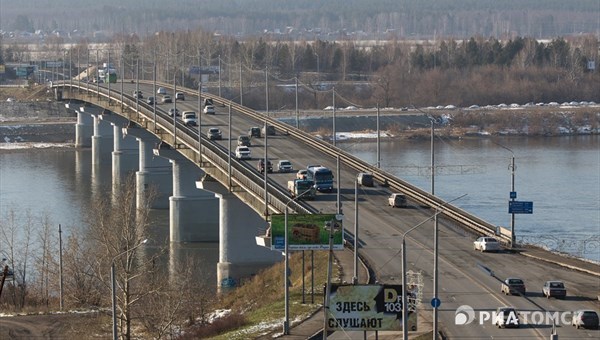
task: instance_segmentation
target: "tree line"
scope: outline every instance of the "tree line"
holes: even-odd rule
[[[152,79],[156,64],[156,79],[170,83],[174,81],[191,88],[197,88],[199,79],[191,70],[193,66],[220,68],[220,74],[211,74],[208,86],[214,86],[218,78],[225,89],[219,91],[224,97],[237,101],[243,88],[244,105],[257,109],[265,109],[264,96],[256,89],[256,85],[265,83],[267,73],[275,105],[291,107],[294,100],[279,85],[284,84],[291,85],[297,77],[303,90],[299,97],[300,108],[317,109],[327,106],[333,85],[342,102],[371,108],[378,104],[385,107],[454,105],[461,106],[512,103],[583,101],[600,102],[600,74],[597,68],[599,44],[598,39],[591,35],[569,38],[559,37],[549,41],[541,41],[528,37],[519,37],[505,41],[492,38],[473,37],[466,40],[413,41],[395,40],[379,44],[363,45],[351,42],[322,40],[294,42],[264,39],[240,41],[227,36],[217,37],[211,32],[198,31],[161,32],[143,39],[135,35],[118,34],[99,51],[102,63],[107,61],[107,51],[111,51],[112,63],[120,65],[126,78],[133,78]],[[97,51],[90,51],[91,44],[84,40],[65,52],[63,39],[56,37],[44,45],[46,57],[81,64],[88,61],[93,64]],[[40,57],[40,52],[31,53],[25,45],[11,44],[2,46],[0,57],[6,62],[34,60]],[[357,89],[358,82],[369,84]]]

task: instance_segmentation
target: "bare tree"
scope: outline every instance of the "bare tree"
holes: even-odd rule
[[[118,334],[125,339],[130,339],[132,335],[132,323],[136,306],[141,300],[157,291],[160,287],[155,280],[149,279],[155,276],[156,269],[154,265],[159,253],[152,254],[146,253],[140,247],[148,237],[149,217],[151,198],[145,202],[146,206],[136,208],[136,193],[134,176],[130,175],[123,184],[114,190],[112,194],[108,194],[99,199],[87,217],[89,225],[89,233],[97,250],[94,268],[95,274],[110,292],[111,280],[110,272],[113,264],[115,269],[117,315],[119,327]]]

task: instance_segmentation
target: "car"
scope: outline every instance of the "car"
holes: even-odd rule
[[[374,180],[373,175],[372,173],[368,173],[362,172],[357,175],[357,180],[358,184],[363,186],[372,187],[374,186]]]
[[[581,328],[592,329],[598,329],[600,324],[598,313],[592,310],[578,310],[573,312],[572,321],[572,326],[576,327],[577,329]]]
[[[172,103],[172,99],[171,96],[167,95],[164,95],[161,100],[162,103]]]
[[[240,145],[236,147],[235,153],[235,157],[238,159],[251,159],[251,153],[250,149],[246,146],[245,146]]]
[[[140,90],[136,90],[134,91],[133,92],[133,97],[135,98],[139,98],[139,99],[143,98],[143,92]]]
[[[500,244],[496,238],[492,237],[479,237],[478,239],[474,241],[474,250],[478,250],[482,252],[489,251],[499,251],[501,248]]]
[[[263,173],[265,170],[265,164],[264,159],[260,159],[257,164],[257,168],[260,173]],[[273,170],[271,161],[267,159],[266,164],[267,162],[267,171],[268,173],[272,173]]]
[[[406,207],[407,205],[407,200],[405,195],[400,193],[392,193],[388,198],[388,205],[392,207]]]
[[[214,116],[215,112],[215,109],[213,105],[208,105],[204,107],[203,112],[206,114],[213,114]]]
[[[184,123],[188,126],[197,126],[197,116],[195,112],[193,111],[183,111],[182,115],[182,119]]]
[[[513,327],[518,328],[520,325],[519,314],[517,310],[513,307],[499,307],[496,312],[494,323],[499,328],[506,328]]]
[[[164,87],[160,87],[158,88],[156,93],[162,95],[166,95],[167,93],[166,89]]]
[[[220,140],[222,139],[222,135],[221,131],[217,128],[209,128],[207,133],[209,137],[210,140]]]
[[[237,143],[238,145],[247,146],[247,147],[251,146],[251,141],[250,137],[249,137],[245,135],[242,135],[238,137]]]
[[[209,98],[205,98],[204,101],[204,106],[213,105],[214,105],[213,103],[213,99]]]
[[[154,105],[155,101],[155,97],[151,96],[147,98],[146,103],[149,105]]]
[[[526,293],[526,287],[524,282],[521,278],[510,277],[506,279],[502,282],[501,288],[501,292],[505,294],[506,295],[525,295]]]
[[[306,179],[308,171],[305,169],[300,169],[296,174],[296,178],[299,179]]]
[[[258,127],[251,127],[248,132],[248,135],[251,137],[255,137],[260,138],[261,136],[261,129]]]
[[[566,289],[564,284],[562,281],[552,280],[550,281],[546,281],[543,286],[542,289],[542,293],[545,297],[549,299],[551,297],[562,298],[562,299],[566,298]]]
[[[293,171],[293,167],[291,162],[288,160],[280,160],[278,163],[277,167],[279,172],[291,172]]]
[[[175,95],[175,99],[178,100],[184,101],[185,99],[185,94],[182,92],[177,92]]]
[[[172,117],[175,115],[176,116],[180,116],[179,109],[173,107],[169,109],[169,116]]]

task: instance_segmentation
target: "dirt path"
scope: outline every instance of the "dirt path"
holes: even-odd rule
[[[22,316],[0,317],[0,339],[102,339],[111,337],[110,330],[109,318],[103,315],[97,313],[77,314],[70,313],[66,314],[30,315]]]

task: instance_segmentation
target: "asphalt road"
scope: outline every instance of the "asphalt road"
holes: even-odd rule
[[[528,258],[518,254],[505,251],[497,253],[481,253],[473,250],[473,241],[476,236],[440,218],[439,227],[439,296],[441,303],[439,311],[440,329],[451,339],[549,339],[552,327],[548,320],[528,320],[527,324],[515,329],[499,329],[490,321],[480,320],[479,316],[494,311],[501,306],[513,306],[522,312],[522,317],[536,311],[568,312],[579,309],[590,309],[598,311],[600,306],[596,297],[600,292],[600,277],[581,273]],[[402,234],[412,227],[432,217],[435,211],[409,202],[408,208],[392,208],[387,206],[388,189],[381,186],[370,188],[359,188],[359,229],[360,251],[374,271],[378,282],[388,284],[401,284],[401,244]],[[427,221],[407,236],[407,270],[421,273],[422,283],[422,303],[420,308],[431,309],[433,270],[433,222]],[[308,150],[290,138],[278,134],[268,137],[268,156],[275,166],[279,159],[290,159],[295,169],[305,168],[307,164],[319,163],[330,168],[336,173],[336,161],[312,150]],[[223,133],[223,140],[217,142],[227,148],[231,139],[232,153],[235,148],[237,137],[246,133],[251,126],[261,126],[262,122],[253,121],[233,111],[229,130],[227,108],[217,106],[217,115],[203,115],[201,129],[204,134],[209,127],[218,127]],[[340,193],[346,231],[352,233],[354,227],[355,171],[342,166],[336,183],[341,189]],[[525,281],[528,293],[526,297],[501,295],[499,280],[509,276],[520,277]],[[541,288],[545,280],[563,280],[567,288],[567,299],[561,300],[544,298],[541,294]],[[600,338],[600,331],[577,330],[570,326],[570,317],[568,325],[559,323],[558,330],[561,339]],[[325,213],[336,213],[336,192],[329,194],[319,194],[313,205]],[[473,307],[476,319],[468,325],[455,325],[455,316],[457,308],[464,305]],[[253,138],[251,149],[253,159],[245,162],[249,167],[256,169],[256,159],[264,157],[265,139]],[[198,99],[188,95],[185,101],[177,101],[178,110],[198,110]],[[283,186],[295,177],[295,173],[274,173],[267,175]],[[141,86],[146,98],[152,91],[152,86]],[[173,104],[161,104],[156,107],[166,112]],[[480,268],[479,263],[493,270],[495,277]],[[136,88],[127,83],[125,92],[130,93]],[[456,192],[457,198],[464,193]]]

